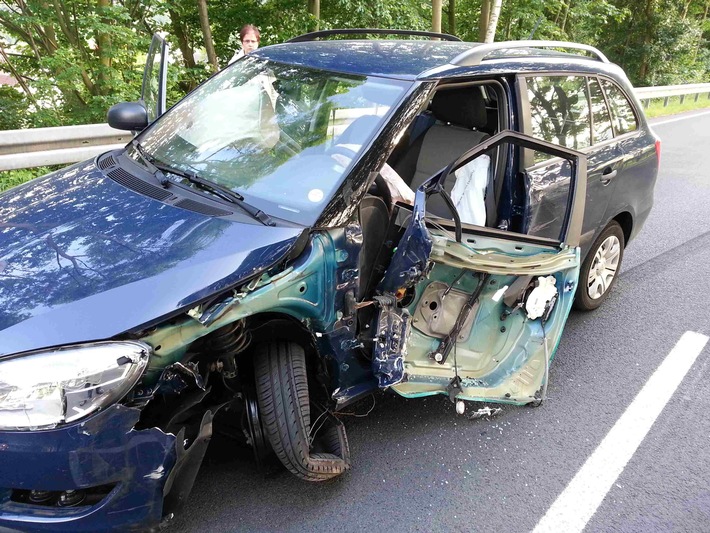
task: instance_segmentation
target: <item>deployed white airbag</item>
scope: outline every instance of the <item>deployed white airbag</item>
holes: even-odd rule
[[[489,177],[490,156],[482,155],[455,171],[456,181],[451,193],[451,197],[463,223],[485,226],[486,218],[485,195]]]

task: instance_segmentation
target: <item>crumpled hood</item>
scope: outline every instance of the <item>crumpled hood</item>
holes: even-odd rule
[[[216,218],[170,206],[135,193],[105,177],[92,162],[85,162],[41,178],[0,195],[0,355],[58,345],[105,339],[189,307],[198,301],[232,286],[279,260],[292,248],[303,229],[271,227]]]

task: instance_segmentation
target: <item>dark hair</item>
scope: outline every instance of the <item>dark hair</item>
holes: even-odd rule
[[[255,26],[250,24],[245,24],[240,30],[239,35],[240,41],[242,41],[246,34],[252,32],[255,34],[258,43],[260,40],[260,34],[259,30]]]

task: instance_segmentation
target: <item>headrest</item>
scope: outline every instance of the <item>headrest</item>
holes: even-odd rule
[[[440,90],[436,92],[430,106],[431,110],[437,119],[446,122],[469,129],[485,127],[487,120],[487,115],[484,101],[479,88],[474,86],[461,89]]]

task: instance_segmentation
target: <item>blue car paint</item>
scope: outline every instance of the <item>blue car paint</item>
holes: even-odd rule
[[[111,338],[186,309],[211,296],[221,293],[275,263],[290,251],[303,229],[290,227],[269,227],[211,217],[167,205],[124,188],[103,175],[93,162],[85,162],[5,192],[0,210],[0,356],[53,346]]]
[[[266,279],[249,291],[213,304],[202,312],[211,319],[207,322],[201,321],[201,315],[178,318],[157,328],[141,339],[154,347],[160,346],[156,353],[162,361],[176,362],[184,355],[183,348],[201,337],[244,318],[270,313],[287,317],[306,325],[312,342],[324,356],[331,382],[336,389],[332,396],[338,406],[344,406],[375,389],[377,384],[371,373],[368,361],[359,356],[360,343],[356,341],[356,311],[352,305],[360,281],[358,275],[358,260],[362,237],[361,229],[356,223],[346,227],[313,232],[307,245],[299,256],[291,263],[286,271],[277,275],[275,279]],[[180,338],[180,345],[171,345],[171,339]],[[213,308],[219,308],[219,314],[212,315]],[[148,372],[144,382],[150,381]]]
[[[222,295],[286,257],[302,233],[302,228],[271,228],[201,215],[169,206],[125,189],[104,176],[93,163],[88,161],[3,194],[0,210],[0,250],[11,251],[0,257],[0,338],[0,355],[74,342],[108,338],[151,325],[167,333],[181,327],[164,322],[169,316],[200,329],[205,326],[183,312],[210,297]],[[199,461],[187,461],[176,437],[157,429],[135,429],[139,410],[117,405],[78,423],[53,430],[30,432],[0,432],[0,527],[28,531],[73,531],[122,530],[156,524],[162,516],[164,493],[180,459],[194,467]],[[375,178],[369,172],[383,162],[394,133],[403,129],[433,88],[433,82],[416,83],[392,122],[386,123],[316,224],[331,229],[311,239],[321,244],[329,281],[336,284],[328,310],[311,306],[308,318],[295,311],[303,301],[274,310],[307,322],[322,333],[314,339],[326,362],[333,382],[340,384],[333,397],[340,406],[377,387],[372,372],[357,355],[353,317],[348,314],[348,292],[355,287],[353,273],[357,268],[358,243],[334,227],[352,219],[357,201]],[[439,54],[425,53],[433,43],[355,43],[307,43],[263,48],[254,54],[274,60],[348,72],[424,80],[550,70],[550,63],[582,72],[585,67],[562,60],[529,58],[472,68],[452,67],[444,64],[473,45],[469,43],[435,43]],[[102,503],[89,509],[30,506],[10,501],[11,489],[63,490],[107,484],[118,483]],[[431,244],[424,239],[425,228],[399,249],[381,287],[389,292],[401,287],[401,280],[422,270]],[[306,261],[309,251],[293,263],[300,276],[318,266]],[[393,61],[385,54],[378,54],[377,46],[395,46],[402,61]],[[326,293],[308,288],[306,295],[316,303]],[[594,63],[591,74],[607,67]],[[207,438],[209,422],[202,421]]]
[[[425,274],[425,270],[432,247],[432,242],[425,224],[425,192],[421,187],[416,193],[412,216],[412,220],[406,230],[392,259],[390,266],[378,287],[378,291],[384,293],[392,293],[403,287],[411,287]]]
[[[294,64],[332,71],[371,75],[388,76],[403,79],[414,79],[422,72],[448,62],[461,53],[471,48],[473,43],[457,42],[408,41],[382,41],[353,40],[338,42],[337,46],[333,46],[333,42],[320,42],[316,41],[279,44],[258,49],[252,54],[283,63]],[[393,53],[397,57],[396,62],[392,60]]]
[[[119,531],[142,530],[136,524],[158,524],[163,514],[163,490],[169,473],[177,460],[176,437],[154,428],[142,430],[133,429],[140,415],[140,411],[119,405],[115,405],[78,423],[51,430],[42,431],[0,432],[0,532],[3,527],[21,531]],[[10,501],[11,489],[60,491],[70,489],[95,487],[110,484],[116,487],[96,505],[71,507],[41,506]]]

